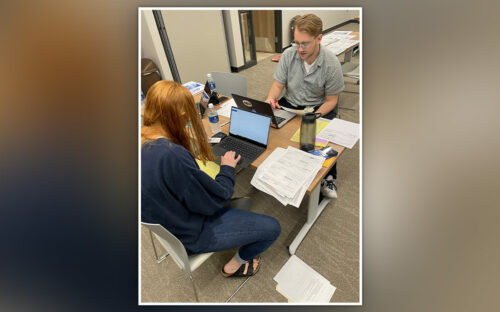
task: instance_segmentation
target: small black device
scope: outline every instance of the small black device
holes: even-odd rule
[[[222,95],[220,95],[218,96],[219,102],[223,102],[229,99],[230,98]]]
[[[326,159],[337,156],[338,154],[339,153],[330,146],[326,146],[326,147],[316,150],[308,152],[314,155],[321,156],[322,156]]]
[[[227,136],[226,134],[222,132],[219,132],[217,133],[210,138],[220,138],[222,139],[226,137]]]
[[[210,95],[210,97],[208,103],[213,103],[215,105],[220,103],[218,96],[218,93],[216,91],[212,91]]]

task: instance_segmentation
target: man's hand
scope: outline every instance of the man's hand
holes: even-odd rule
[[[276,99],[279,97],[283,90],[285,86],[277,81],[275,79],[273,83],[274,84],[272,84],[267,97],[266,102],[271,105],[272,109],[281,108]]]
[[[278,108],[279,109],[282,107],[279,105],[277,100],[273,98],[269,98],[264,101],[271,105],[272,108],[274,109]]]
[[[221,166],[224,165],[226,165],[234,168],[237,164],[240,159],[241,159],[241,155],[238,155],[236,158],[236,152],[232,151],[227,151],[221,158]]]

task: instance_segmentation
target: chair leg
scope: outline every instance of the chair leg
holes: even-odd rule
[[[196,302],[199,302],[199,299],[196,287],[193,279],[191,275],[190,278],[193,288],[196,300]]]
[[[250,277],[247,277],[233,293],[225,302],[227,302],[225,303],[229,302],[232,298],[243,286],[252,276],[248,276]]]
[[[153,237],[152,233],[153,232],[149,229],[148,228],[150,236],[153,247],[153,248],[155,254],[155,258],[158,264],[159,263],[160,263],[167,258],[169,254],[167,253],[166,253],[159,258],[158,257],[157,251],[156,248]]]

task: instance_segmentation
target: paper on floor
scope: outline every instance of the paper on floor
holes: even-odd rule
[[[329,281],[317,272],[296,256],[292,255],[276,275],[273,279],[278,283],[277,290],[290,300],[294,302],[321,303],[329,303],[336,289]]]

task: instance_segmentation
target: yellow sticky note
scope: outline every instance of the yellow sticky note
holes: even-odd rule
[[[216,163],[212,161],[207,161],[205,166],[202,161],[198,159],[196,159],[197,162],[201,170],[208,174],[212,179],[215,179],[220,170],[220,166]]]
[[[316,138],[315,142],[315,146],[317,147],[321,147],[321,148],[325,147],[328,143],[328,141],[327,140],[323,140],[318,138]]]

